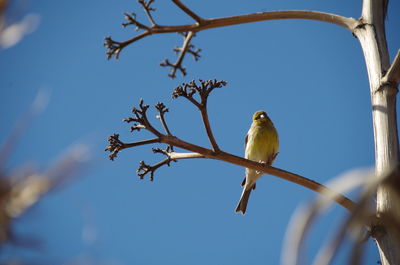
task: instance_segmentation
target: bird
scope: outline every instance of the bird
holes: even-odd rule
[[[265,111],[261,110],[254,113],[251,126],[245,138],[245,158],[251,160],[259,162],[271,166],[278,153],[279,145],[279,138],[278,133],[273,123]],[[250,194],[256,187],[256,180],[264,173],[252,169],[246,168],[246,175],[242,183],[243,191],[235,212],[245,214]]]

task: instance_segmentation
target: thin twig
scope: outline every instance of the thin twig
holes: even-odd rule
[[[169,129],[165,120],[164,114],[170,110],[161,102],[158,102],[155,106],[155,108],[159,111],[159,115],[156,117],[159,118],[166,133],[170,136],[172,135]]]
[[[199,24],[204,23],[204,19],[203,19],[192,11],[192,10],[185,6],[181,1],[177,0],[172,0],[178,7],[188,15],[198,22]]]
[[[200,80],[200,87],[194,80],[187,84],[182,85],[175,88],[172,95],[174,99],[181,96],[187,99],[197,107],[200,111],[205,129],[206,129],[207,135],[214,151],[215,152],[219,152],[220,150],[213,134],[212,131],[208,116],[207,105],[208,96],[215,88],[219,88],[226,85],[227,83],[226,81],[208,80],[206,81]],[[194,99],[193,97],[196,92],[200,95],[200,102]],[[189,91],[187,90],[189,87]]]
[[[184,159],[203,158],[205,157],[201,155],[196,153],[177,153],[172,151],[172,147],[168,146],[166,149],[156,148],[152,149],[154,153],[160,153],[166,156],[167,158],[153,165],[149,165],[144,162],[145,161],[140,161],[139,166],[139,167],[136,171],[141,180],[146,175],[150,173],[150,181],[154,181],[154,174],[156,170],[162,166],[166,165],[169,166],[171,161],[176,162],[179,160]]]
[[[141,23],[136,19],[136,15],[135,13],[131,13],[131,14],[126,13],[125,12],[124,17],[127,21],[128,22],[122,23],[123,28],[124,27],[126,27],[130,25],[136,26],[135,30],[137,31],[142,29],[148,31],[149,29],[149,27]]]
[[[152,15],[151,16],[151,11],[155,11],[155,8],[152,8],[151,5],[154,1],[155,0],[150,0],[147,2],[144,0],[138,0],[138,1],[142,6],[152,25],[152,26],[156,26],[156,23]]]
[[[186,76],[186,70],[182,65],[183,60],[189,48],[191,39],[193,38],[194,34],[195,33],[191,31],[186,34],[184,42],[182,48],[179,48],[180,53],[177,60],[174,64],[171,64],[166,58],[161,64],[160,62],[160,66],[167,67],[172,67],[171,72],[169,75],[172,79],[176,77],[176,70],[180,70],[183,76]]]
[[[149,131],[158,137],[161,137],[162,135],[159,131],[152,126],[147,117],[147,110],[149,107],[149,105],[144,105],[144,103],[143,99],[140,99],[139,108],[139,109],[135,108],[135,106],[132,110],[133,115],[134,113],[134,117],[129,117],[123,120],[124,121],[128,123],[133,122],[137,122],[138,124],[135,123],[131,128],[131,131],[143,129],[145,129]]]
[[[150,173],[150,181],[153,181],[154,179],[154,174],[157,169],[164,165],[169,165],[169,164],[171,160],[168,158],[164,159],[164,160],[159,162],[154,165],[149,165],[142,161],[139,162],[139,167],[136,171],[140,179],[144,179],[144,176]]]
[[[382,83],[384,84],[387,83],[391,83],[396,87],[400,82],[400,50],[399,50],[394,60],[389,69],[385,75],[382,79]]]
[[[119,42],[115,41],[109,36],[104,39],[105,40],[104,45],[107,49],[107,59],[111,59],[113,55],[118,61],[120,53],[124,48],[132,43],[152,34],[149,30],[138,35],[133,38],[123,42]]]
[[[108,139],[109,144],[105,149],[105,151],[109,151],[110,152],[109,159],[113,161],[117,156],[120,151],[127,148],[130,148],[143,145],[151,144],[160,142],[159,138],[157,138],[141,141],[130,143],[126,143],[122,142],[119,138],[119,134],[114,134],[108,137]]]
[[[205,128],[210,142],[212,146],[214,152],[219,152],[220,150],[219,146],[218,145],[212,132],[208,116],[207,108],[203,107],[200,110],[203,122]]]

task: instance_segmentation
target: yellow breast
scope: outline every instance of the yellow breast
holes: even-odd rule
[[[278,134],[275,128],[272,124],[264,125],[257,125],[253,124],[250,129],[247,136],[247,141],[245,155],[246,158],[255,161],[262,161],[271,163],[274,156],[278,153],[279,143],[279,139]]]

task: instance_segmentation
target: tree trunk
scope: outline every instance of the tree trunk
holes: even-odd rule
[[[386,84],[382,83],[382,78],[390,66],[385,34],[384,22],[387,5],[387,0],[364,0],[363,5],[361,21],[363,25],[356,29],[354,33],[360,41],[365,58],[367,67],[370,86],[375,148],[375,160],[377,177],[381,176],[398,165],[399,157],[397,125],[396,114],[396,103],[397,85]],[[377,223],[375,226],[373,237],[374,235],[380,254],[382,265],[396,265],[400,264],[400,243],[390,232],[384,223]],[[377,193],[377,212],[378,216],[383,213],[399,214],[399,209],[395,209],[394,197],[389,190],[383,187],[379,187]]]

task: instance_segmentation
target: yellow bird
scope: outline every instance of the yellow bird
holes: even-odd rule
[[[265,111],[260,110],[253,114],[253,121],[245,139],[245,158],[251,160],[271,165],[278,153],[279,143],[279,139],[278,134],[272,122]],[[246,176],[241,185],[244,186],[242,194],[236,209],[235,211],[245,214],[250,194],[256,187],[256,181],[263,173],[257,171],[252,169],[246,168]]]

